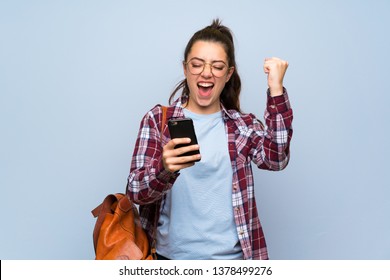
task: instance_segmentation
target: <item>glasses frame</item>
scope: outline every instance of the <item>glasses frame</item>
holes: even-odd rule
[[[184,63],[188,68],[189,72],[193,75],[199,75],[203,73],[205,69],[206,65],[206,64],[210,65],[210,73],[215,77],[220,78],[227,74],[230,69],[234,68],[233,66],[229,67],[224,61],[220,60],[211,62],[211,63],[205,61],[205,60],[195,57],[187,61],[183,61],[183,65]],[[191,68],[187,65],[194,60],[198,60],[203,63],[203,67],[201,71],[200,72],[196,74],[192,72],[191,73]],[[217,75],[214,74],[213,69],[214,69],[213,66],[214,63],[222,63],[225,65],[226,69],[226,70],[221,76]]]

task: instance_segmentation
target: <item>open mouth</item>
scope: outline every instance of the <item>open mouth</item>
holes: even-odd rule
[[[214,83],[210,83],[202,82],[197,84],[199,89],[199,94],[203,96],[208,96],[210,95],[212,90],[214,86]]]

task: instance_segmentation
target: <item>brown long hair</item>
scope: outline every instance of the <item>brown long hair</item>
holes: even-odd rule
[[[219,19],[215,19],[210,26],[208,26],[196,32],[189,41],[185,49],[184,56],[184,61],[187,61],[188,55],[190,53],[191,49],[195,42],[200,41],[216,42],[222,45],[227,55],[229,67],[234,67],[234,71],[231,77],[225,86],[220,96],[220,100],[226,109],[234,109],[241,112],[240,107],[239,97],[241,89],[241,80],[238,74],[235,58],[235,52],[232,33],[230,29],[223,25]],[[182,96],[189,96],[189,89],[186,78],[177,84],[169,99],[169,104],[171,104],[177,92],[182,88]]]

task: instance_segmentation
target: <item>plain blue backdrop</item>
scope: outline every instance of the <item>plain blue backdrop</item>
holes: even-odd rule
[[[271,259],[390,259],[390,243],[389,108],[390,101],[387,85],[390,61],[389,20],[390,2],[385,0],[361,1],[233,1],[227,0],[169,1],[38,0],[34,1],[2,0],[0,7],[0,259],[94,259],[92,233],[95,220],[90,212],[110,192],[124,192],[136,136],[142,116],[157,103],[165,104],[174,86],[183,78],[181,62],[185,45],[194,32],[209,24],[213,18],[220,17],[235,33],[238,67],[243,82],[241,103],[244,111],[253,113],[262,119],[265,106],[266,77],[261,67],[265,57],[277,56],[289,61],[290,65],[285,78],[295,116],[290,165],[281,173],[255,170],[256,196]]]

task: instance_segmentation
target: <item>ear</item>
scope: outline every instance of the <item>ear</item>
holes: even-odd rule
[[[235,70],[235,68],[234,67],[230,67],[228,71],[227,75],[226,84],[230,79]]]

